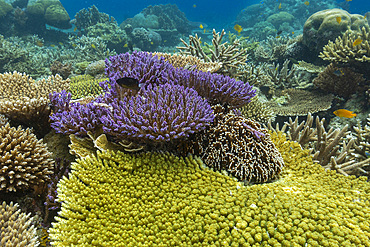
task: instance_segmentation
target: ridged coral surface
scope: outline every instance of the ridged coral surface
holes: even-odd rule
[[[9,123],[8,123],[0,128],[0,191],[14,191],[27,189],[31,186],[41,184],[49,180],[49,176],[52,172],[53,165],[53,161],[51,158],[51,153],[47,151],[46,144],[42,144],[42,140],[38,140],[36,136],[32,133],[31,129],[26,129],[10,127]]]
[[[18,209],[18,204],[14,204],[11,202],[8,206],[4,201],[0,206],[0,246],[5,247],[35,247],[39,246],[37,239],[36,230],[32,223],[32,219],[29,214],[21,213],[20,209]]]
[[[272,139],[282,154],[287,167],[278,181],[266,184],[253,185],[246,187],[229,177],[207,169],[198,158],[189,157],[184,159],[165,153],[143,153],[139,155],[131,155],[120,153],[100,153],[97,158],[88,157],[72,164],[72,171],[68,179],[62,179],[58,186],[58,195],[63,202],[61,211],[50,231],[53,246],[240,246],[370,246],[370,184],[363,178],[345,177],[330,171],[326,171],[318,164],[313,163],[308,151],[303,151],[297,143],[286,141],[284,135],[272,133]]]

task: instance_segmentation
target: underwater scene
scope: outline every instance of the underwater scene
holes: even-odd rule
[[[350,247],[370,247],[370,0],[330,0],[142,1],[0,0],[0,247],[30,246],[85,247],[193,246]]]

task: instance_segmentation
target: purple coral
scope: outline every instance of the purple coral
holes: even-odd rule
[[[70,103],[71,95],[72,94],[64,92],[60,93],[61,94],[55,93],[50,96],[53,106],[56,110],[56,112],[50,116],[51,123],[51,127],[55,129],[57,133],[70,134],[74,134],[80,136],[86,136],[88,131],[94,131],[101,127],[100,117],[106,113],[107,109],[98,104],[91,102],[86,104],[74,103]]]
[[[186,137],[190,134],[203,129],[212,122],[214,116],[211,107],[206,100],[199,96],[195,90],[178,85],[170,84],[154,85],[148,84],[139,91],[137,95],[125,98],[120,101],[117,100],[112,103],[113,111],[105,117],[102,118],[103,128],[104,132],[119,139],[131,140],[131,141],[151,143],[162,142],[180,138]]]

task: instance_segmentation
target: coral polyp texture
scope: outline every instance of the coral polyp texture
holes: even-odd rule
[[[46,144],[42,144],[42,140],[38,140],[31,130],[32,129],[26,129],[10,127],[9,123],[0,128],[0,191],[15,192],[15,191],[28,189],[32,186],[42,184],[49,180],[49,176],[52,172],[53,166],[53,161],[51,158],[51,153],[47,151]]]
[[[266,130],[261,128],[259,124],[250,119],[239,116],[231,112],[227,112],[220,106],[214,106],[215,119],[211,125],[204,131],[195,136],[193,144],[188,151],[200,156],[206,165],[217,170],[225,170],[237,178],[241,181],[256,182],[265,182],[273,179],[277,177],[281,171],[284,165],[281,155],[271,141],[269,135]]]
[[[29,247],[36,247],[40,245],[37,239],[36,228],[32,224],[33,219],[29,214],[21,213],[21,209],[18,209],[18,204],[14,204],[11,202],[8,206],[4,201],[0,206],[0,245],[4,247],[16,247],[20,246]]]
[[[67,90],[69,81],[67,80],[63,80],[59,75],[53,76],[37,81],[33,79],[28,75],[16,72],[8,73],[0,74],[0,113],[11,119],[23,120],[23,121],[40,118],[39,116],[48,115],[48,94],[56,91],[62,91],[63,89]]]
[[[179,158],[167,153],[143,153],[135,156],[118,152],[98,153],[98,157],[89,157],[73,163],[69,178],[63,178],[58,185],[58,196],[63,206],[50,231],[50,237],[53,246],[92,246],[96,245],[109,246],[370,246],[370,226],[368,220],[370,216],[370,186],[365,178],[346,177],[339,175],[332,171],[326,171],[318,164],[313,163],[308,150],[302,150],[298,143],[286,141],[283,134],[272,133],[271,138],[282,154],[286,167],[278,181],[270,183],[245,186],[230,177],[205,168],[201,160],[195,157]]]
[[[127,97],[112,103],[112,111],[102,118],[103,128],[104,132],[112,136],[125,140],[130,140],[138,142],[162,142],[185,137],[192,133],[202,130],[212,122],[213,118],[213,112],[211,107],[207,101],[200,96],[195,90],[178,85],[168,83],[158,86],[150,84],[140,90],[137,95],[131,97]]]
[[[166,61],[164,56],[159,57],[150,53],[144,52],[134,52],[131,54],[127,53],[109,57],[106,61],[106,73],[110,79],[110,83],[114,83],[118,79],[122,77],[131,77],[139,80],[140,84],[163,84],[172,82],[181,85],[195,89],[199,95],[204,97],[212,104],[229,104],[232,108],[240,107],[248,103],[255,94],[255,90],[247,83],[233,79],[227,76],[200,71],[196,70],[192,71],[182,68],[176,68]]]

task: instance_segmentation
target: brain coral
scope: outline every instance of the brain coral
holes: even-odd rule
[[[366,20],[363,16],[356,14],[349,14],[347,11],[339,9],[327,9],[315,13],[308,18],[304,25],[303,34],[303,43],[312,51],[319,53],[329,40],[334,41],[337,37],[342,35],[345,31],[349,30],[356,31],[361,31],[362,27],[370,28]],[[336,19],[337,17],[341,17],[341,21],[339,24]]]
[[[13,191],[27,189],[33,185],[37,185],[46,181],[49,181],[49,176],[52,172],[53,165],[53,161],[51,158],[51,153],[47,151],[46,144],[42,144],[42,140],[37,139],[30,129],[25,130],[20,127],[17,128],[11,127],[8,122],[5,126],[0,127],[0,191]]]
[[[272,133],[272,139],[281,153],[287,166],[279,180],[272,183],[253,185],[246,187],[229,177],[205,168],[201,160],[193,157],[181,159],[167,153],[144,153],[137,155],[131,155],[118,152],[99,153],[97,157],[81,159],[74,163],[69,178],[63,178],[58,185],[58,196],[63,203],[61,211],[50,231],[50,237],[54,246],[231,246],[370,246],[370,186],[364,177],[360,178],[342,176],[333,171],[326,171],[318,164],[313,163],[308,150],[302,150],[299,144],[285,140],[283,134]]]
[[[0,206],[0,245],[4,247],[18,247],[22,246],[27,247],[34,247],[39,246],[39,242],[37,240],[36,230],[32,223],[32,219],[30,216],[20,212],[20,210],[17,210],[18,204],[14,204],[11,202],[8,206],[4,201]]]

